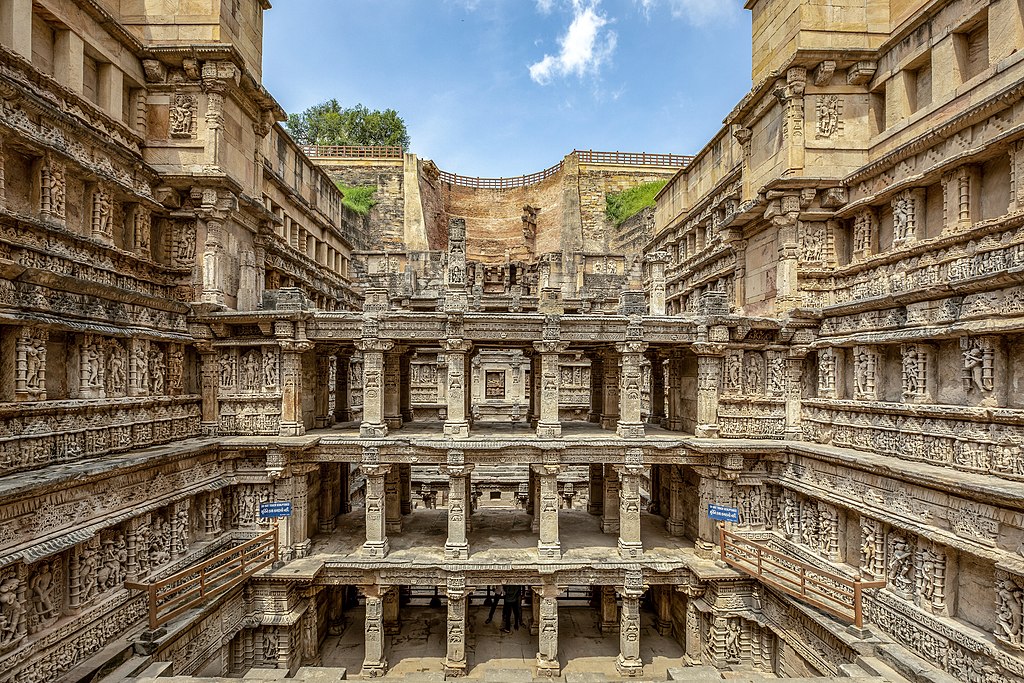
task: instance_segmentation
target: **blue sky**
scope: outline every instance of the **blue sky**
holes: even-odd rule
[[[466,175],[496,177],[535,172],[553,164],[574,148],[610,151],[694,153],[719,129],[722,119],[750,88],[750,18],[739,0],[286,0],[265,14],[264,84],[288,112],[295,112],[334,96],[345,106],[360,102],[371,108],[394,108],[405,118],[412,140],[411,151],[434,160],[441,169]]]

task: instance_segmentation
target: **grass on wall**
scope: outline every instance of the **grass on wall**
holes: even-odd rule
[[[343,198],[342,202],[344,206],[363,216],[368,215],[370,211],[377,202],[374,195],[378,188],[372,185],[366,186],[347,186],[340,183],[336,183],[338,188],[343,194]]]
[[[667,184],[667,180],[662,180],[642,184],[619,193],[606,195],[606,216],[617,227],[627,220],[647,207],[653,207],[655,203],[654,199],[656,194]]]

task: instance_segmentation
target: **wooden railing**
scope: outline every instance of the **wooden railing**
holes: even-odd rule
[[[300,147],[305,155],[311,158],[373,159],[403,159],[404,149],[399,146],[336,146],[304,145]]]
[[[278,556],[278,532],[276,528],[208,559],[197,565],[155,582],[147,584],[126,582],[125,588],[146,591],[149,597],[149,626],[152,631],[186,612],[234,588],[258,571],[275,562]]]
[[[721,561],[745,573],[765,584],[788,594],[843,620],[851,622],[860,629],[863,625],[862,595],[865,589],[884,588],[886,580],[864,581],[859,575],[853,580],[838,574],[816,568],[788,555],[771,549],[764,545],[730,532],[721,525],[720,530]]]

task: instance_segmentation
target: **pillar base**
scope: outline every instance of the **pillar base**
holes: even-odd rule
[[[644,423],[628,423],[618,422],[616,428],[616,432],[618,436],[625,438],[643,438],[645,435]]]
[[[620,530],[620,524],[618,520],[603,520],[601,526],[602,532],[608,534],[618,534]]]
[[[400,632],[401,624],[397,621],[392,622],[384,622],[383,627],[383,631],[385,635],[398,635]]]
[[[364,678],[377,678],[382,677],[387,673],[388,666],[386,661],[382,661],[380,662],[364,663],[361,670],[360,675]]]
[[[617,617],[615,621],[603,621],[599,623],[599,629],[602,634],[608,634],[619,633],[620,627]]]
[[[537,657],[537,676],[545,678],[556,678],[560,676],[560,666],[559,662],[542,659],[539,654]]]
[[[618,541],[618,550],[620,558],[625,559],[637,559],[643,556],[643,548],[641,542],[630,542],[624,541],[620,538]]]
[[[643,661],[631,659],[626,659],[620,654],[616,660],[616,669],[620,676],[633,678],[642,676],[644,670]]]
[[[538,541],[538,551],[541,559],[561,559],[560,543],[550,544],[545,544]]]
[[[314,428],[324,428],[328,427],[333,424],[333,418],[326,416],[315,417],[314,424]]]
[[[444,425],[444,434],[447,437],[462,438],[469,438],[469,422],[446,422]]]
[[[537,426],[536,433],[538,438],[549,439],[561,438],[562,434],[561,423],[546,423],[540,422]]]
[[[364,553],[370,557],[379,558],[386,557],[389,551],[389,541],[385,539],[383,542],[365,542],[362,547]]]
[[[403,423],[403,418],[399,416],[397,417],[391,416],[389,417],[385,417],[385,424],[388,428],[390,430],[398,429],[402,427]]]
[[[312,541],[308,539],[300,543],[292,545],[293,555],[296,558],[303,558],[308,557],[312,548]]]
[[[719,425],[715,424],[705,424],[703,425],[697,425],[695,429],[695,436],[702,438],[718,438],[720,431]]]
[[[365,438],[382,438],[388,436],[388,429],[387,425],[364,422],[360,424],[360,437]]]
[[[320,533],[328,533],[332,532],[336,530],[336,521],[334,517],[324,520],[320,520],[318,526]]]
[[[588,416],[588,422],[598,424],[601,422],[601,414],[591,413]]]
[[[305,432],[303,423],[288,422],[280,422],[279,436],[283,437],[298,436],[302,436]]]
[[[655,627],[658,633],[663,636],[667,637],[671,635],[672,631],[673,625],[671,621],[664,621],[660,619],[657,622]]]
[[[698,539],[694,545],[695,554],[699,557],[705,559],[713,559],[716,554],[715,552],[716,548],[715,544]]]
[[[670,535],[676,537],[684,535],[684,526],[683,522],[677,520],[669,519],[666,523],[666,529]]]
[[[678,418],[669,418],[667,421],[667,429],[674,431],[682,431],[682,420]]]
[[[588,503],[588,507],[587,510],[589,514],[594,515],[603,515],[603,504],[597,503]]]
[[[453,678],[465,676],[467,672],[467,666],[465,661],[457,662],[453,662],[445,659],[442,664],[445,678]]]
[[[453,543],[446,543],[444,550],[444,556],[446,560],[458,559],[459,560],[467,560],[469,555],[468,548],[468,544],[466,543],[457,544]]]
[[[394,534],[401,533],[403,525],[400,519],[396,521],[385,521],[385,531],[389,534]]]
[[[618,415],[602,415],[599,422],[602,429],[611,430],[615,430],[618,425]]]

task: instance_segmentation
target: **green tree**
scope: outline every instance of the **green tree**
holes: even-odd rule
[[[287,130],[299,144],[331,146],[336,145],[369,145],[409,147],[410,140],[404,120],[394,109],[371,110],[361,104],[345,109],[333,98],[309,108],[298,114],[291,114],[286,124]]]

